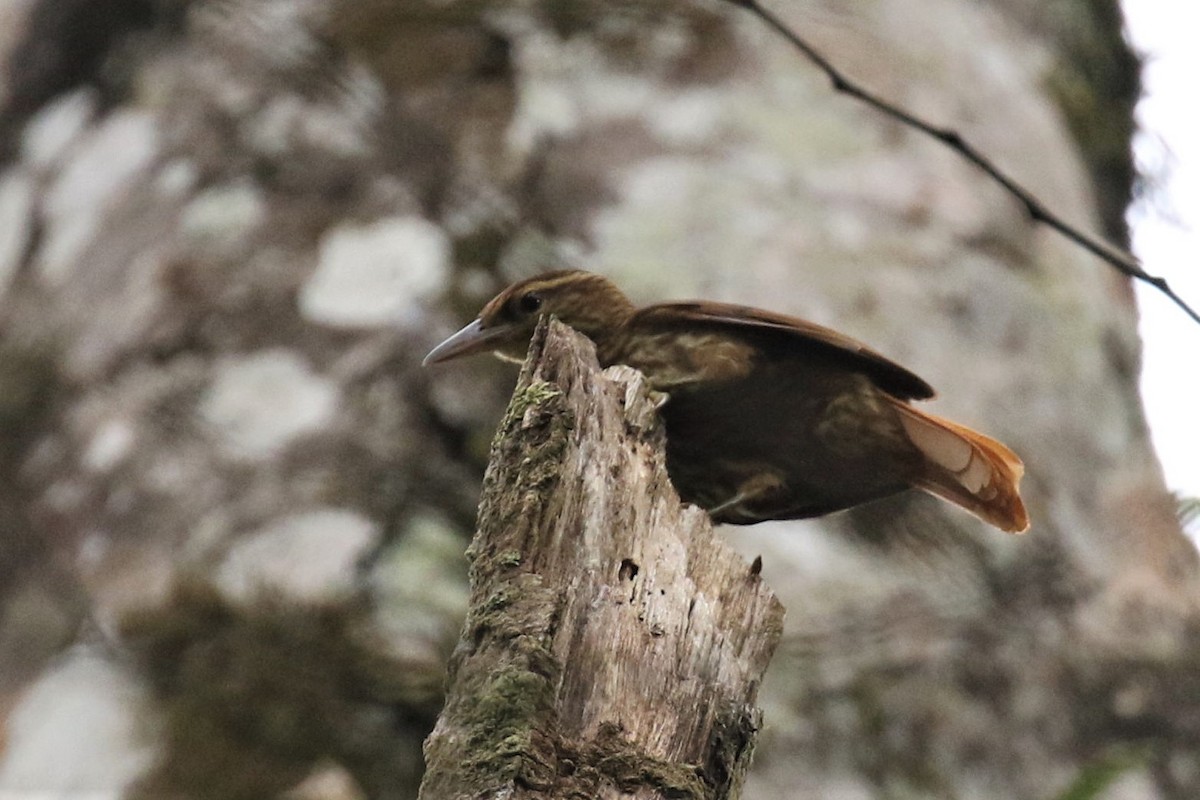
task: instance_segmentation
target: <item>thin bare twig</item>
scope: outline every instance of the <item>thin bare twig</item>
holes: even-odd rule
[[[1051,211],[1031,193],[968,142],[957,131],[937,126],[917,117],[846,78],[832,63],[778,17],[755,0],[724,0],[752,13],[792,45],[828,77],[835,91],[849,95],[888,116],[943,143],[980,169],[1002,187],[1022,205],[1033,220],[1051,228],[1127,276],[1151,285],[1171,300],[1194,321],[1200,324],[1200,315],[1173,291],[1165,279],[1147,273],[1135,256],[1073,226]]]

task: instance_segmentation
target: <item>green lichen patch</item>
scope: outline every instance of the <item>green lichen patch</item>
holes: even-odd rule
[[[513,549],[503,551],[497,555],[496,562],[499,565],[505,567],[519,567],[523,559],[520,551]]]
[[[539,351],[542,336],[540,328],[531,347],[531,360],[527,364],[492,444],[492,465],[484,477],[484,496],[500,491],[510,493],[508,502],[484,504],[481,508],[480,528],[489,527],[506,530],[529,527],[536,518],[541,498],[547,496],[562,478],[562,462],[577,423],[566,405],[566,398],[557,386],[534,375],[531,362]],[[474,565],[480,555],[478,546],[473,543],[467,555]],[[509,547],[508,563],[512,563],[512,553],[520,551]]]
[[[518,390],[513,397],[506,415],[506,423],[510,423],[517,418],[523,417],[525,413],[529,408],[542,405],[552,399],[560,396],[561,392],[558,388],[547,382],[535,379],[522,389]]]
[[[515,438],[520,438],[520,446],[525,450],[523,461],[552,459],[561,455],[566,445],[566,435],[575,428],[574,416],[566,407],[565,399],[560,389],[552,384],[534,377],[528,384],[522,382],[516,389],[497,433],[492,452],[505,452]]]
[[[553,686],[546,676],[537,673],[524,665],[511,665],[489,673],[474,687],[459,719],[464,723],[467,758],[465,764],[469,770],[506,781],[516,778],[524,770],[527,759],[533,755],[535,731],[544,725],[552,712]]]
[[[625,792],[651,789],[664,797],[682,800],[701,800],[714,796],[713,788],[702,779],[700,769],[695,765],[676,763],[651,756],[629,741],[620,726],[612,723],[602,724],[596,738],[573,751],[565,747],[559,759],[574,765],[582,765],[573,781],[579,792],[608,783]],[[575,796],[583,797],[588,795],[580,793]]]
[[[452,663],[450,679],[456,688],[443,713],[446,718],[454,720],[454,735],[430,737],[425,750],[430,770],[424,791],[438,797],[439,787],[452,781],[456,791],[466,789],[480,791],[518,782],[528,786],[546,786],[552,782],[556,771],[552,740],[556,722],[553,702],[560,668],[548,648],[547,622],[536,609],[544,606],[545,598],[527,598],[518,584],[492,592],[488,601],[468,620],[464,645]]]

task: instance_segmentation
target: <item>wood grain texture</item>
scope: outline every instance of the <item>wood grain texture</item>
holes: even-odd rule
[[[426,746],[427,773],[421,791],[422,800],[454,798],[736,798],[749,760],[761,716],[755,704],[759,683],[781,634],[783,609],[752,567],[717,537],[703,511],[681,505],[665,474],[662,432],[638,372],[620,366],[601,373],[590,341],[554,321],[540,327],[495,442],[471,551],[472,606],[450,668],[447,704]]]

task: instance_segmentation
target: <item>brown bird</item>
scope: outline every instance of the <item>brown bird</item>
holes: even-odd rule
[[[999,441],[912,407],[908,401],[931,398],[935,391],[918,376],[847,336],[807,321],[748,307],[703,301],[656,304],[638,309],[608,278],[582,271],[558,271],[515,283],[490,301],[475,320],[433,349],[424,360],[425,366],[488,349],[509,360],[522,360],[540,315],[553,315],[594,341],[601,365],[625,364],[642,371],[651,387],[669,397],[659,410],[666,430],[668,474],[682,499],[706,509],[714,521],[735,524],[820,516],[917,487],[960,506],[1002,530],[1023,533],[1030,523],[1017,489],[1024,468],[1020,459]]]

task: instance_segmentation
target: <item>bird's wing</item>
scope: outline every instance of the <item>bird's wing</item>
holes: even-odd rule
[[[857,340],[826,327],[797,318],[744,306],[704,301],[655,304],[639,310],[631,322],[635,326],[648,328],[669,327],[682,323],[707,326],[738,334],[771,337],[784,349],[811,347],[822,349],[834,356],[848,359],[856,368],[868,376],[882,389],[900,399],[928,399],[936,394],[931,386],[918,376]]]

